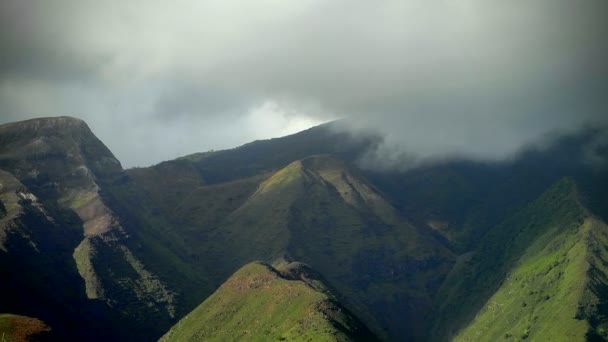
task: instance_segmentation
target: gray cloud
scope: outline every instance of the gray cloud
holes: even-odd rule
[[[282,135],[320,122],[343,117],[352,117],[351,130],[372,130],[385,136],[385,144],[370,152],[370,160],[378,159],[390,165],[460,154],[485,159],[505,158],[522,146],[549,132],[571,130],[587,122],[605,121],[608,106],[606,101],[608,5],[604,0],[457,1],[389,0],[376,2],[330,1],[171,1],[79,1],[5,0],[0,5],[0,121],[4,122],[38,116],[71,115],[82,117],[127,166],[148,164],[202,150],[232,147],[250,140]]]

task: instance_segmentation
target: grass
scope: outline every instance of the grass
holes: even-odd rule
[[[91,200],[98,196],[97,191],[74,191],[63,197],[58,200],[59,204],[76,210],[80,208]]]
[[[92,248],[90,239],[86,238],[74,249],[73,257],[76,263],[77,269],[85,284],[85,291],[88,299],[95,299],[104,297],[103,290],[93,266],[91,259],[94,252]]]
[[[331,296],[324,292],[316,290],[302,279],[289,279],[282,275],[281,271],[261,263],[251,263],[241,268],[231,277],[212,295],[171,329],[160,341],[232,341],[238,340],[259,341],[350,341],[360,338],[370,339],[373,337],[348,312],[338,307]]]
[[[508,276],[503,284],[480,311],[472,323],[456,337],[456,341],[497,341],[506,336],[511,336],[515,339],[547,340],[552,341],[583,341],[590,327],[588,321],[576,318],[579,305],[584,293],[584,285],[589,266],[587,262],[587,252],[584,240],[586,235],[593,224],[591,220],[587,220],[579,229],[561,232],[557,229],[552,229],[531,246]]]
[[[589,291],[589,284],[606,281],[591,278],[591,271],[603,266],[605,262],[594,262],[593,257],[597,254],[591,246],[590,240],[602,246],[608,243],[605,226],[591,216],[580,204],[576,187],[571,179],[563,179],[525,208],[490,231],[484,239],[478,251],[470,255],[453,270],[442,289],[439,299],[442,303],[436,338],[454,333],[454,326],[464,327],[456,334],[456,340],[471,341],[525,340],[584,341],[590,333],[595,333],[603,320],[603,312],[597,291]],[[585,315],[581,313],[582,308],[588,308],[592,313]]]

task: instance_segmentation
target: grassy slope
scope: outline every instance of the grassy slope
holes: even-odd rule
[[[128,228],[129,238],[123,241],[124,245],[111,246],[101,257],[106,259],[107,264],[117,268],[122,267],[122,271],[140,274],[134,278],[139,278],[133,287],[144,289],[148,288],[157,290],[146,292],[154,293],[171,300],[175,306],[170,318],[162,314],[155,320],[157,325],[161,318],[165,325],[174,321],[175,315],[183,315],[199,303],[201,298],[212,289],[211,282],[206,278],[204,273],[196,271],[195,261],[191,257],[191,247],[185,243],[188,237],[180,234],[174,230],[172,225],[159,213],[160,209],[129,179],[116,184],[105,184],[104,189],[106,200]],[[145,317],[150,315],[149,309],[135,308],[134,315],[138,309],[140,317]],[[113,254],[123,255],[124,261],[112,259]],[[109,267],[107,276],[111,278],[113,270]],[[141,301],[141,296],[133,297],[134,302]],[[159,285],[166,285],[165,289],[157,287]]]
[[[452,271],[438,296],[439,316],[435,326],[435,339],[441,339],[456,333],[458,327],[467,326],[458,336],[464,340],[492,340],[508,338],[521,338],[535,336],[541,339],[552,334],[567,333],[582,338],[587,332],[587,323],[573,319],[582,297],[588,296],[581,290],[588,281],[588,242],[591,236],[602,239],[597,242],[602,246],[604,226],[589,218],[589,214],[580,204],[574,182],[569,179],[563,179],[525,208],[490,231],[483,239],[478,250],[472,255],[467,255]]]
[[[317,290],[304,280],[292,278],[294,273],[289,271],[289,277],[281,273],[282,269],[277,270],[266,264],[252,263],[241,268],[212,295],[171,329],[160,341],[224,341],[237,340],[260,341],[288,340],[299,341],[347,341],[360,339],[368,341],[374,338],[361,323],[337,304],[328,292]],[[323,286],[316,282],[315,287]]]
[[[0,314],[0,341],[5,342],[24,342],[32,340],[38,340],[44,338],[47,332],[51,330],[46,324],[38,319],[29,317],[9,314]]]
[[[531,245],[499,289],[477,315],[473,322],[457,336],[456,340],[469,341],[488,341],[521,339],[560,341],[584,341],[591,330],[604,338],[608,337],[605,333],[601,322],[596,321],[597,313],[594,303],[600,300],[587,286],[591,282],[601,281],[605,286],[606,282],[590,273],[592,269],[600,268],[605,277],[606,267],[602,264],[606,259],[605,247],[608,243],[608,229],[602,222],[588,217],[581,226],[560,231],[561,226],[550,230]],[[593,245],[602,245],[604,250],[593,251]]]

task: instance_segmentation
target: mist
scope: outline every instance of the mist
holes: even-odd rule
[[[353,134],[374,132],[384,137],[384,143],[368,153],[368,164],[399,167],[455,156],[484,160],[501,160],[548,134],[571,132],[584,125],[605,124],[607,111],[608,5],[605,0],[557,1],[544,0],[507,2],[471,0],[429,2],[420,0],[364,2],[340,1],[283,2],[279,1],[142,1],[124,2],[7,0],[0,5],[0,42],[4,54],[0,61],[0,123],[42,116],[71,115],[84,119],[126,166],[148,165],[190,153],[232,147],[254,140],[281,136],[339,118],[346,118]]]

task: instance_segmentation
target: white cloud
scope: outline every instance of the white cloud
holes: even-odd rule
[[[252,136],[256,139],[261,139],[279,137],[295,133],[326,122],[325,121],[309,117],[306,113],[301,113],[292,108],[285,108],[275,101],[271,100],[267,100],[260,105],[252,109],[248,114],[245,120],[247,129],[252,132]]]

